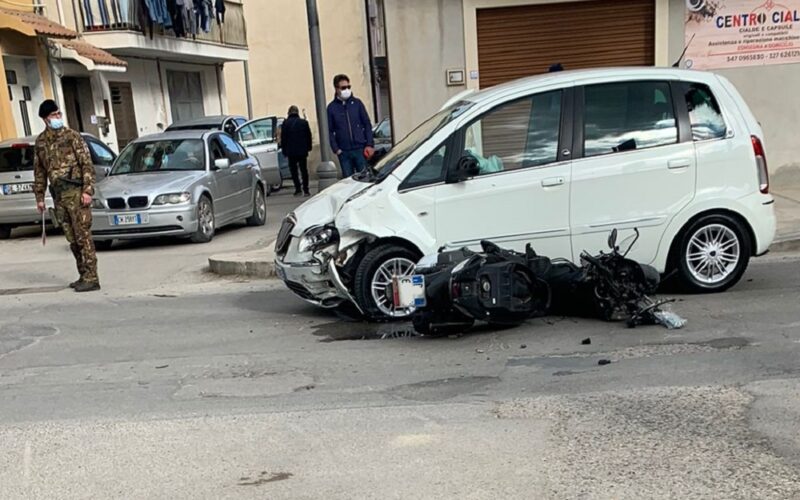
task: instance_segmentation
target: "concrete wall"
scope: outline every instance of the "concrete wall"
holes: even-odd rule
[[[254,116],[276,115],[284,117],[289,106],[293,104],[306,111],[313,133],[315,143],[319,142],[314,97],[305,1],[259,0],[244,3],[245,15],[250,23],[248,27],[249,61]],[[371,95],[365,5],[363,0],[318,1],[327,101],[332,100],[334,95],[332,80],[337,73],[345,73],[350,77],[354,95],[363,100],[371,117],[373,110]],[[230,112],[247,114],[245,91],[244,75],[241,63],[229,63],[224,67]],[[311,159],[312,171],[318,157],[316,146]],[[272,19],[276,21],[259,25],[255,20]],[[281,13],[274,17],[268,13]]]
[[[447,86],[446,69],[465,69],[463,20],[461,0],[406,0],[402,2],[385,1],[386,33],[389,67],[393,133],[395,140],[399,140],[436,111],[452,96],[466,89],[466,85]]]
[[[800,101],[797,97],[797,90],[800,86],[800,64],[756,66],[742,68],[713,70],[717,73],[729,79],[738,89],[761,124],[765,134],[768,164],[771,172],[789,166],[800,167],[800,156],[797,151],[798,138],[797,125],[800,121]],[[669,12],[669,59],[671,63],[678,59],[684,47],[684,0],[671,0]]]

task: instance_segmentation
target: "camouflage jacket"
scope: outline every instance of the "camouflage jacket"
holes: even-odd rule
[[[73,130],[65,128],[57,131],[48,128],[39,135],[35,143],[34,166],[34,191],[37,201],[43,201],[48,182],[52,185],[56,183],[59,178],[67,178],[81,181],[83,185],[82,191],[90,195],[94,195],[95,171],[87,145],[79,133]]]

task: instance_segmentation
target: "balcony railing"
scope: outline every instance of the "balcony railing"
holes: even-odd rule
[[[138,31],[149,37],[156,36],[175,37],[247,48],[246,25],[242,3],[228,0],[224,1],[225,10],[223,14],[215,11],[216,0],[183,0],[192,7],[186,8],[177,6],[175,0],[72,0],[74,5],[80,10],[82,24],[85,32],[128,31]]]

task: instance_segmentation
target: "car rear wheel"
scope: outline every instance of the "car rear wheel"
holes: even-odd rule
[[[95,240],[94,243],[96,250],[102,251],[106,251],[111,249],[113,245],[114,240]]]
[[[191,241],[195,243],[203,243],[210,242],[213,238],[215,234],[215,219],[212,202],[207,196],[202,196],[198,202],[197,207],[197,213],[198,227],[196,232],[191,235]]]
[[[261,186],[257,186],[254,193],[253,212],[251,216],[245,220],[249,226],[263,226],[266,222],[267,213],[266,202],[264,192]]]
[[[0,225],[0,240],[4,239],[8,239],[10,238],[13,227],[14,226],[6,225]]]
[[[748,232],[740,221],[726,214],[704,216],[696,221],[684,232],[680,245],[678,272],[684,287],[692,292],[711,293],[724,291],[735,285],[741,278],[746,270],[751,254],[751,243]]]
[[[410,276],[414,272],[415,265],[419,258],[415,253],[406,248],[396,245],[382,245],[368,252],[359,264],[356,273],[354,283],[354,294],[359,306],[368,318],[375,320],[391,320],[406,319],[414,312],[414,308],[398,308],[394,306],[392,281],[394,277]]]

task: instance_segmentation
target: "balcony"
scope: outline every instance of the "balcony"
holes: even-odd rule
[[[170,58],[188,62],[222,62],[247,60],[248,56],[246,24],[242,2],[233,0],[224,0],[225,16],[219,19],[214,7],[217,1],[201,0],[196,2],[200,7],[207,5],[209,17],[205,25],[205,15],[192,8],[185,11],[177,10],[174,0],[71,0],[80,17],[78,24],[82,25],[83,37],[89,42],[116,55],[129,56]],[[193,0],[184,0],[190,5],[194,5]]]

